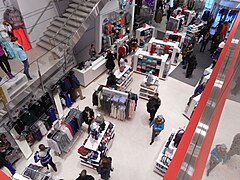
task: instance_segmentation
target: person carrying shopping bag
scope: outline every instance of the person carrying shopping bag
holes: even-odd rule
[[[157,137],[164,128],[165,124],[165,120],[163,116],[161,115],[157,116],[150,124],[150,127],[152,127],[152,136],[150,144],[151,145],[153,144],[155,137]]]

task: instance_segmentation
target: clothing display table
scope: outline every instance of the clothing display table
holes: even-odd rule
[[[178,48],[181,48],[185,38],[186,34],[185,32],[176,32],[176,33],[173,31],[166,31],[165,36],[165,38],[168,38],[170,42],[175,42],[173,43],[179,42],[178,46],[180,47]]]
[[[198,25],[191,25],[187,26],[185,30],[184,30],[188,36],[192,36],[195,35],[196,37],[196,34],[200,33],[201,29],[205,26],[203,25],[205,24],[201,23]]]
[[[178,130],[174,129],[173,128],[166,143],[164,143],[164,145],[156,161],[155,167],[154,170],[157,173],[162,176],[164,176],[166,172],[177,149],[174,145],[174,138]]]
[[[114,139],[115,133],[115,125],[107,121],[103,121],[105,122],[105,128],[100,134],[97,140],[93,139],[90,134],[86,140],[86,142],[83,146],[88,152],[85,156],[81,154],[80,155],[80,163],[91,168],[92,168],[96,169],[98,166],[100,161],[100,157],[101,153],[107,154],[111,146]],[[94,156],[90,156],[93,155],[94,153]],[[104,148],[101,147],[104,146]],[[111,128],[109,127],[112,126]]]
[[[123,72],[119,72],[121,71],[118,69],[114,72],[115,77],[116,75],[117,82],[117,86],[123,89],[125,89],[132,83],[133,79],[133,71],[131,66],[127,65],[126,66]]]
[[[140,86],[139,97],[140,98],[147,100],[149,100],[149,98],[153,96],[157,91],[158,93],[158,88],[159,86],[158,81],[158,77],[154,76],[153,75],[153,79],[152,82],[148,85],[146,85],[147,79],[147,77],[145,77],[143,82]]]
[[[18,92],[24,88],[28,82],[28,80],[25,74],[21,73],[17,73],[19,74],[16,74],[14,78],[12,79],[7,80],[7,79],[6,75],[2,80],[0,86],[1,86],[5,96],[8,102],[12,100]]]
[[[140,43],[140,39],[144,40],[145,43],[148,43],[151,38],[154,37],[155,37],[155,27],[145,24],[147,25],[144,27],[143,27],[136,29],[136,38],[138,39],[138,43]]]
[[[189,119],[190,119],[199,101],[201,97],[201,94],[197,96],[193,98],[192,98],[190,103],[186,108],[183,114],[183,115]]]
[[[183,15],[178,15],[176,18],[172,16],[170,18],[167,24],[166,29],[170,31],[179,30],[181,29],[184,19],[185,16]]]
[[[106,61],[105,56],[100,56],[98,59],[92,62],[92,66],[91,66],[86,69],[80,70],[76,68],[73,68],[73,72],[74,71],[76,76],[79,80],[82,86],[86,87],[87,86],[98,77],[104,72],[106,71],[106,69],[105,65]]]
[[[194,16],[195,17],[196,16],[196,12],[193,10],[184,10],[185,20],[185,22],[186,20],[185,25],[189,25],[190,22],[191,24],[191,22]]]
[[[168,41],[166,42],[162,40],[154,39],[156,38],[151,38],[151,39],[148,44],[148,51],[150,52],[153,44],[155,46],[154,48],[156,53],[159,54],[163,54],[168,53],[171,60],[170,60],[172,65],[177,65],[181,62],[182,58],[181,60],[180,55],[177,59],[176,57],[176,54],[181,52],[181,49],[178,47],[180,43],[178,42],[172,42]],[[156,46],[160,46],[160,49],[156,48]],[[167,51],[166,48],[166,47],[169,47]]]
[[[140,47],[136,52],[134,56],[134,62],[133,67],[134,71],[143,74],[149,74],[150,71],[152,71],[153,75],[154,75],[164,80],[165,80],[168,75],[169,70],[171,66],[170,59],[168,54],[160,55],[160,56],[155,53],[152,56],[149,52],[145,51],[143,51]]]

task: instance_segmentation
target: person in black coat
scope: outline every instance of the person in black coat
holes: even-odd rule
[[[110,157],[103,156],[100,161],[99,166],[98,165],[97,171],[101,176],[101,178],[105,180],[109,180],[110,176],[110,171],[113,171],[112,167],[111,163],[112,165],[112,158]]]
[[[87,175],[87,171],[85,169],[83,170],[82,170],[80,174],[79,173],[79,177],[75,180],[94,180],[94,177],[90,175]]]
[[[192,55],[188,60],[188,64],[186,72],[186,78],[190,78],[192,75],[194,69],[196,68],[197,64],[196,56],[194,55]]]
[[[76,97],[80,97],[81,100],[85,99],[85,96],[82,95],[82,91],[80,85],[80,83],[76,76],[75,77],[74,71],[70,71],[69,74],[69,80],[71,84],[71,88],[76,92],[74,93],[78,96]]]
[[[158,98],[159,94],[157,93],[155,93],[153,97],[150,98],[147,104],[147,112],[151,114],[150,115],[149,121],[152,122],[155,116],[155,115],[161,104],[161,101],[159,97]]]
[[[94,119],[94,113],[93,109],[92,109],[89,107],[87,105],[82,113],[82,119],[88,126],[88,134],[90,131],[90,126],[92,122]]]
[[[113,55],[109,49],[106,57],[107,61],[106,62],[106,67],[109,71],[108,74],[113,71],[113,70],[115,67],[114,59],[115,59]]]
[[[109,87],[113,87],[111,88],[117,89],[117,83],[116,76],[111,72],[108,77],[107,80],[106,86]]]

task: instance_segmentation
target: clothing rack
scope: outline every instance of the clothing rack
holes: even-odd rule
[[[123,96],[128,97],[128,94],[126,92],[122,92],[114,89],[110,89],[105,87],[103,87],[102,92],[104,94],[112,96],[115,95]]]

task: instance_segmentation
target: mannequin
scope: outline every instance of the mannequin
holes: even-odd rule
[[[12,31],[15,37],[17,37],[20,45],[23,46],[24,50],[26,51],[32,48],[27,37],[25,33],[25,27],[24,23],[23,18],[20,11],[11,5],[11,4],[10,0],[3,0],[3,4],[5,5],[6,9],[3,16],[4,16],[4,21],[10,23],[13,29]]]
[[[10,79],[12,79],[14,77],[11,72],[11,68],[7,58],[4,51],[3,47],[0,42],[0,65],[1,69],[5,72]]]

